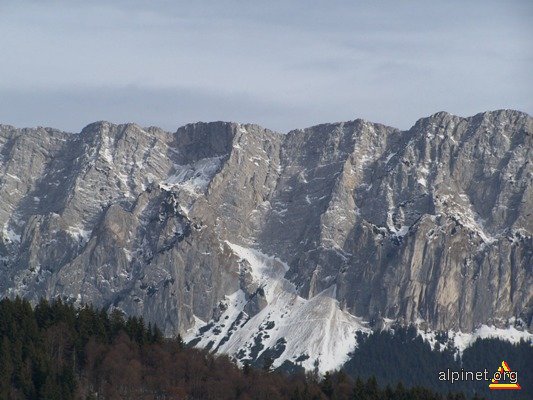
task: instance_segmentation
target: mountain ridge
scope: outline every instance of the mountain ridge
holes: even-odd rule
[[[520,115],[529,116],[528,112],[515,109],[497,109],[493,110],[488,110],[480,112],[471,116],[460,116],[443,110],[435,112],[426,117],[422,117],[415,121],[411,128],[415,126],[418,121],[429,119],[441,116],[449,116],[464,119],[470,119],[487,114],[496,114],[509,112],[516,113]],[[294,128],[284,132],[273,130],[270,131],[284,135],[294,131],[298,131],[323,126],[343,124],[358,121],[374,124],[405,131],[410,129],[404,129],[396,128],[392,125],[382,123],[369,120],[365,118],[355,118],[357,119],[322,123],[308,126],[304,128]],[[125,126],[129,125],[146,130],[156,129],[169,133],[173,132],[154,125],[145,126],[136,122],[113,122],[106,120],[98,120],[87,124],[81,128],[80,133],[86,128],[95,124],[99,124],[103,123],[118,126]],[[79,134],[68,130],[59,129],[49,126],[28,126],[20,127],[10,124],[4,124],[0,123],[0,129],[27,130],[33,130],[40,129],[57,131],[62,133]],[[250,122],[242,122],[227,120],[205,121],[200,120],[195,122],[189,122],[183,125],[179,125],[177,129],[185,127],[190,125],[215,123],[248,125],[265,128],[258,124]]]
[[[281,314],[291,323],[302,323],[301,315],[289,305],[302,303],[328,291],[335,293],[330,313],[319,316],[324,324],[360,318],[349,330],[367,329],[392,319],[435,330],[472,331],[483,325],[532,327],[533,310],[531,156],[533,121],[528,114],[511,110],[498,110],[464,118],[441,112],[420,119],[407,131],[361,120],[319,125],[282,134],[255,125],[220,122],[186,124],[172,134],[159,128],[99,121],[88,125],[77,135],[48,128],[20,129],[0,124],[0,295],[21,295],[33,300],[57,296],[142,317],[158,325],[167,336],[186,333],[194,338],[201,329],[205,338],[219,336],[218,330],[238,338],[249,320],[261,327],[276,325],[270,335],[263,330],[251,332],[240,346],[228,338],[233,354],[258,356],[270,346],[288,354],[297,339],[284,329]],[[250,251],[279,259],[288,266],[284,279],[295,288],[278,292],[254,275],[253,259],[241,256]],[[331,349],[309,355],[311,368],[314,358],[331,368]],[[278,337],[272,332],[287,332],[280,343],[270,343],[265,336]],[[315,348],[328,349],[327,338],[320,338]],[[274,307],[277,292],[286,299]]]

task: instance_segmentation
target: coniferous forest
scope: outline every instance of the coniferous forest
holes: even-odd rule
[[[471,396],[475,394],[495,400],[506,399],[533,399],[533,347],[531,343],[521,342],[515,345],[498,339],[477,339],[472,346],[466,348],[459,360],[456,356],[456,349],[450,348],[445,333],[441,336],[440,350],[432,350],[429,344],[421,338],[414,327],[395,327],[391,330],[378,331],[366,337],[360,334],[358,348],[352,353],[352,357],[344,366],[344,371],[351,376],[357,376],[363,379],[367,379],[373,376],[377,377],[382,385],[393,385],[400,382],[407,387],[418,385],[443,393],[452,390],[462,392]],[[491,391],[486,381],[459,381],[452,384],[448,381],[439,381],[439,371],[461,371],[483,371],[487,369],[490,374],[494,373],[504,360],[509,364],[513,371],[517,371],[519,383],[523,389],[519,391]]]
[[[124,318],[119,311],[108,313],[88,306],[76,308],[59,300],[53,302],[41,301],[34,309],[27,300],[0,300],[0,399],[147,399],[284,399],[433,400],[453,400],[482,398],[473,394],[444,394],[419,387],[420,382],[432,386],[430,381],[418,381],[424,368],[434,368],[432,358],[424,353],[415,361],[408,359],[397,360],[398,355],[386,343],[418,341],[407,330],[400,339],[373,335],[361,342],[357,360],[368,354],[366,366],[362,374],[355,357],[346,365],[346,371],[328,373],[320,378],[316,374],[299,372],[290,374],[270,370],[267,362],[261,369],[246,365],[240,369],[227,357],[213,355],[206,351],[186,347],[180,338],[166,340],[157,328],[136,317]],[[396,362],[404,362],[401,367],[410,368],[413,362],[418,368],[407,380],[403,374],[383,375],[383,371]],[[382,355],[389,353],[388,359],[380,359],[378,353],[372,353],[370,345],[383,347]],[[480,343],[475,353],[483,353],[494,346],[490,343]],[[530,348],[519,348],[529,354]],[[445,360],[446,353],[440,353]]]

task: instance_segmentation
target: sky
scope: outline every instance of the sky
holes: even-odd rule
[[[407,129],[418,119],[440,111],[466,116],[489,110],[510,108],[533,113],[533,2],[529,0],[491,1],[411,1],[272,0],[164,1],[160,0],[18,1],[0,0],[0,123],[18,126],[49,126],[76,133],[89,123],[100,120],[118,123],[135,122],[143,126],[158,126],[171,131],[189,122],[222,120],[257,124],[282,132],[326,122],[348,121],[359,118]]]

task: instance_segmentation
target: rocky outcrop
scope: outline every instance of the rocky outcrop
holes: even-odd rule
[[[349,313],[372,323],[385,319],[424,323],[430,328],[470,331],[484,322],[504,326],[511,317],[532,329],[533,297],[533,267],[532,118],[522,112],[503,110],[462,118],[442,112],[420,120],[408,132],[361,120],[318,126],[282,135],[257,126],[218,122],[190,124],[171,134],[160,129],[100,122],[89,125],[78,135],[46,128],[18,129],[0,124],[0,294],[32,298],[62,296],[75,302],[120,309],[129,314],[138,314],[162,327],[167,335],[181,333],[227,314],[227,296],[242,292],[245,303],[241,311],[250,318],[266,307],[269,300],[247,261],[234,251],[235,246],[249,247],[280,260],[288,268],[284,278],[293,285],[292,296],[306,300],[327,293],[343,312],[341,320],[350,320]]]
[[[280,218],[274,213],[262,239],[270,244],[268,251],[279,255],[291,265],[291,279],[301,284],[304,295],[311,297],[334,283],[338,286],[337,297],[348,310],[371,319],[385,317],[412,322],[425,319],[432,328],[471,330],[481,323],[505,323],[510,315],[519,316],[531,326],[532,273],[533,269],[531,233],[533,225],[531,188],[532,176],[532,118],[512,110],[481,114],[465,119],[442,113],[418,121],[411,130],[404,132],[360,121],[344,124],[322,126],[289,133],[284,144],[287,151],[283,164],[284,173],[275,195],[283,198],[280,208],[288,204],[286,214]],[[313,150],[301,151],[299,156],[289,151],[304,142]],[[310,159],[314,149],[323,149],[315,159]],[[305,224],[297,223],[302,214]],[[273,232],[285,232],[281,237]]]

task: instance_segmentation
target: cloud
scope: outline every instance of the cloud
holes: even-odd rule
[[[300,119],[309,111],[294,105],[271,102],[243,93],[216,93],[197,88],[181,88],[167,89],[132,86],[118,87],[75,88],[59,90],[46,89],[32,90],[6,90],[0,98],[0,122],[19,126],[49,126],[73,132],[79,132],[82,127],[96,120],[106,120],[116,123],[135,122],[143,126],[159,126],[172,132],[180,126],[190,122],[220,120],[263,124],[265,127],[282,131],[294,121]],[[269,122],[276,120],[278,124],[270,125]]]
[[[264,2],[231,0],[194,2],[176,1],[95,1],[90,2],[70,1],[0,3],[0,101],[2,122],[14,121],[18,125],[50,124],[76,130],[84,123],[102,119],[145,122],[170,128],[182,122],[216,119],[251,121],[282,131],[321,122],[353,119],[359,117],[407,128],[418,118],[438,110],[445,110],[464,115],[492,108],[515,108],[531,112],[533,104],[530,94],[533,84],[529,73],[533,51],[529,43],[533,29],[530,23],[533,7],[529,1],[475,1],[471,2],[381,1],[366,2],[313,0],[305,3],[281,1]]]

